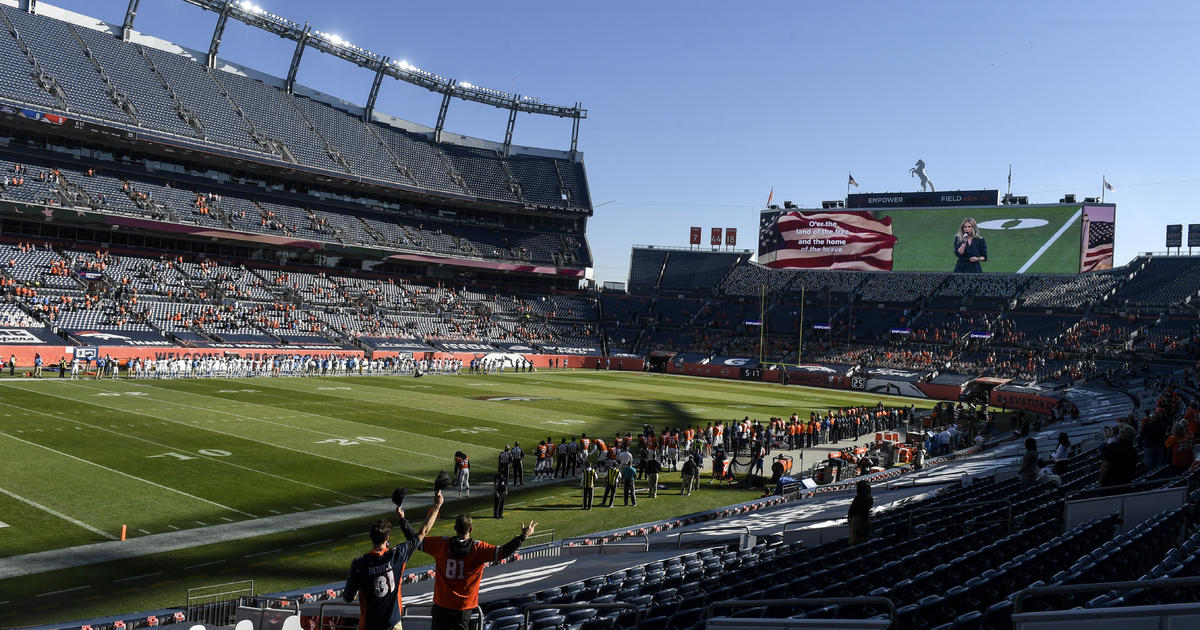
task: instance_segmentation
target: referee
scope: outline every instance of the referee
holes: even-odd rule
[[[514,441],[513,447],[510,452],[511,459],[512,481],[513,485],[523,486],[523,460],[524,454],[523,450],[520,446],[518,441]]]

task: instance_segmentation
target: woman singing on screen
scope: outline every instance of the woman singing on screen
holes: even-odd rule
[[[978,235],[978,227],[974,218],[965,218],[962,223],[960,230],[956,234],[954,242],[954,250],[957,257],[957,261],[954,271],[958,273],[982,273],[981,263],[987,260],[987,249],[985,240]]]

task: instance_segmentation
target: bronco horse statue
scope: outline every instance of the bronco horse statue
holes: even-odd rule
[[[922,192],[926,191],[927,184],[930,192],[936,192],[932,181],[927,176],[925,172],[925,164],[923,160],[918,159],[914,167],[910,169],[910,175],[914,175],[919,178]]]

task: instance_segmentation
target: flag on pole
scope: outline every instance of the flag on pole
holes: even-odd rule
[[[1007,181],[1009,188],[1011,188],[1012,178],[1012,165],[1010,164],[1008,175],[1008,179]]]
[[[858,187],[859,185],[857,181],[853,178],[852,174],[849,174],[848,185],[851,186]]]
[[[1103,185],[1104,189],[1105,189],[1109,191],[1114,191],[1115,190],[1111,183],[1107,182],[1106,176],[1102,176]]]
[[[768,199],[766,206],[769,208],[773,199],[773,187],[772,187],[769,194]]]

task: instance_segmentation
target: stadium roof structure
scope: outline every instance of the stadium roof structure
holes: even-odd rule
[[[576,154],[580,121],[588,116],[580,101],[570,106],[543,103],[539,98],[490,89],[423,70],[401,60],[396,60],[351,44],[338,36],[315,29],[308,23],[302,24],[268,12],[249,0],[182,0],[187,3],[218,14],[206,59],[208,67],[216,67],[217,56],[228,19],[232,18],[296,43],[285,85],[287,92],[291,93],[304,51],[310,47],[375,72],[365,108],[364,119],[370,119],[384,75],[443,95],[434,132],[434,141],[440,141],[450,101],[455,98],[492,106],[509,112],[503,147],[506,156],[510,150],[517,113],[545,115],[572,119],[571,154]],[[127,41],[131,36],[140,0],[130,0],[121,29],[121,37]],[[37,0],[23,0],[31,4]]]

